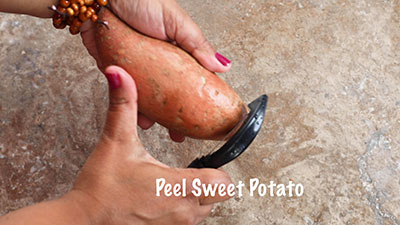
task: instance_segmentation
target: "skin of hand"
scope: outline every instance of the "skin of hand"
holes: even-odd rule
[[[60,1],[58,0],[34,0],[36,1],[28,0],[16,0],[10,1],[4,0],[0,0],[0,12],[13,13],[21,14],[25,14],[37,17],[44,18],[51,18],[54,13],[50,10],[47,8],[50,6],[58,3]]]
[[[135,29],[151,37],[172,42],[184,49],[197,59],[199,63],[212,72],[218,72],[222,73],[229,70],[231,66],[230,61],[219,56],[211,45],[203,35],[200,29],[187,13],[181,8],[175,0],[111,0],[110,2],[113,12]],[[95,46],[95,37],[93,31],[94,27],[92,23],[85,23],[81,30],[82,39],[90,54],[99,62],[97,50]],[[144,129],[150,128],[155,123],[139,112],[139,126]],[[171,139],[177,142],[184,142],[185,136],[171,130],[169,132]],[[98,63],[99,68],[102,69],[104,67]]]
[[[108,74],[118,74],[120,84],[118,88],[114,80],[110,90],[110,106],[103,136],[82,170],[73,189],[60,199],[38,204],[15,211],[0,218],[0,225],[13,224],[40,224],[155,224],[196,224],[207,216],[212,208],[213,203],[228,199],[228,196],[205,197],[201,196],[197,198],[192,195],[185,197],[155,197],[155,179],[162,177],[172,184],[181,182],[184,177],[189,185],[194,178],[200,178],[203,183],[229,185],[231,181],[228,175],[220,170],[206,169],[181,169],[171,168],[157,161],[146,152],[138,137],[136,128],[137,123],[143,128],[150,128],[154,122],[137,113],[137,96],[135,84],[130,76],[123,69],[116,67],[109,67],[104,71]],[[215,54],[214,50],[204,37],[198,27],[180,6],[174,0],[111,0],[111,6],[114,12],[137,30],[152,37],[175,43],[190,53],[206,68],[214,72],[226,72],[230,67],[230,61]],[[12,1],[0,1],[0,11],[25,14],[45,18],[51,17],[53,13],[46,8],[51,5],[56,4],[58,0],[39,0],[34,2],[26,0],[16,0]],[[83,40],[90,54],[96,58],[96,49],[92,46],[94,38],[91,24],[85,22],[82,34]],[[170,131],[171,138],[176,141],[183,141],[184,137]]]
[[[198,62],[210,71],[222,73],[228,71],[231,66],[231,62],[223,56],[215,51],[214,49],[204,36],[198,26],[191,18],[178,4],[175,0],[110,0],[110,5],[113,11],[117,15],[132,27],[144,34],[157,39],[168,41],[177,45],[185,50],[198,60]],[[0,11],[5,12],[25,14],[45,18],[50,18],[54,13],[46,7],[56,4],[60,0],[37,0],[33,2],[30,0],[16,0],[10,1],[0,0]],[[81,29],[82,33],[83,41],[89,52],[95,59],[98,59],[94,40],[93,25],[90,21],[86,21]],[[139,113],[138,121],[138,125],[144,129],[150,128],[155,123]],[[183,142],[186,137],[171,130],[169,131],[171,139],[177,142]],[[98,65],[103,72],[102,65]]]
[[[28,217],[31,225],[39,224],[43,225],[50,224],[106,224],[111,225],[146,224],[169,224],[186,225],[197,224],[208,216],[215,202],[227,200],[229,196],[204,196],[196,197],[191,194],[191,183],[193,179],[198,178],[205,184],[232,184],[229,177],[224,171],[213,169],[185,169],[171,168],[154,159],[144,148],[139,139],[137,131],[137,95],[135,83],[129,74],[119,67],[111,66],[105,70],[110,86],[110,104],[103,134],[97,146],[83,167],[71,191],[60,199],[39,204],[18,210],[0,218],[0,225],[17,224],[26,224]],[[165,178],[167,182],[172,184],[181,183],[183,178],[187,179],[187,197],[176,197],[156,196],[156,178]]]

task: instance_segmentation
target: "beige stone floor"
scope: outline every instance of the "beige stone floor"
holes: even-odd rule
[[[180,0],[181,4],[193,17],[216,48],[234,62],[230,72],[221,76],[248,102],[265,92],[270,98],[265,124],[253,145],[241,157],[223,168],[237,181],[256,177],[266,183],[272,180],[279,183],[291,181],[304,184],[305,192],[302,197],[250,197],[247,190],[243,196],[218,205],[204,224],[400,224],[400,2],[396,0],[320,0],[279,0],[259,1],[228,0],[210,1]],[[107,102],[107,81],[98,70],[77,36],[71,37],[67,32],[54,30],[49,21],[23,16],[0,14],[0,214],[37,202],[63,195],[70,187],[77,173],[96,143],[102,128]],[[172,166],[184,167],[194,158],[207,151],[216,143],[191,140],[179,145],[170,141],[164,128],[157,126],[147,131],[141,131],[140,135],[146,147],[155,157]]]

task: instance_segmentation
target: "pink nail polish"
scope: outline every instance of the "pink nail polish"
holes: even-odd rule
[[[215,56],[220,63],[224,66],[226,66],[230,64],[231,62],[231,61],[219,53],[217,52],[215,55]]]
[[[109,85],[110,88],[112,89],[116,89],[120,87],[121,87],[121,79],[119,74],[115,73],[113,74],[106,74],[106,77],[108,81]]]

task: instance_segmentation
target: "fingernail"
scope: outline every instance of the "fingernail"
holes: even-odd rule
[[[119,74],[115,73],[111,74],[106,74],[106,77],[108,81],[109,85],[111,89],[116,89],[120,87],[121,87],[121,79]]]
[[[226,66],[230,64],[231,62],[231,61],[219,53],[217,52],[215,55],[215,56],[220,63],[224,66]]]

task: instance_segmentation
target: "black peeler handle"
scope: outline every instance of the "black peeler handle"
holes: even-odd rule
[[[267,95],[263,95],[258,98],[249,104],[250,112],[238,131],[219,149],[213,153],[202,157],[198,158],[191,162],[188,168],[218,168],[228,163],[236,158],[243,153],[256,137],[261,127],[264,120],[266,108],[267,108],[268,97]]]

